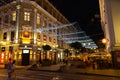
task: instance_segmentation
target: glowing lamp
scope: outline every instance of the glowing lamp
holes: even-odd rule
[[[29,37],[29,32],[24,32],[24,37]]]
[[[102,43],[104,43],[104,44],[108,42],[108,39],[104,38],[103,40],[102,38]]]

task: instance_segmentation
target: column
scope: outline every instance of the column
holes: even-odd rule
[[[41,30],[41,45],[43,45],[43,31]],[[41,29],[43,28],[43,21],[44,23],[43,19],[43,15],[41,15]]]
[[[20,17],[20,10],[21,6],[18,4],[16,7],[17,11],[16,12],[16,32],[15,39],[15,43],[18,43],[18,33],[19,29]],[[19,2],[18,1],[18,3],[19,3]]]
[[[46,31],[46,36],[47,40],[46,38],[46,44],[49,44],[49,31],[50,30]],[[47,18],[46,20],[46,24],[47,22],[46,27],[47,28],[51,27],[49,26],[49,22]]]
[[[37,35],[36,28],[36,23],[37,15],[37,11],[38,10],[34,9],[34,44],[36,44]]]

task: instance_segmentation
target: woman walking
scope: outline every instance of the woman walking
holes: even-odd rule
[[[17,61],[13,60],[12,65],[12,80],[17,80],[16,77],[15,66],[15,62]]]
[[[12,77],[12,62],[11,58],[8,59],[7,68],[8,76],[8,80],[13,80],[11,79]]]

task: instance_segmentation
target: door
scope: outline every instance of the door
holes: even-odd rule
[[[22,52],[22,65],[25,65],[23,66],[28,65],[29,65],[30,57],[30,50],[28,49],[23,49]]]

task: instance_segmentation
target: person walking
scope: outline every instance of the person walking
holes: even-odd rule
[[[8,59],[7,68],[8,76],[8,80],[13,80],[11,79],[12,73],[12,62],[11,58]]]
[[[12,65],[12,80],[16,80],[16,76],[15,67],[15,62],[17,61],[13,60]]]

